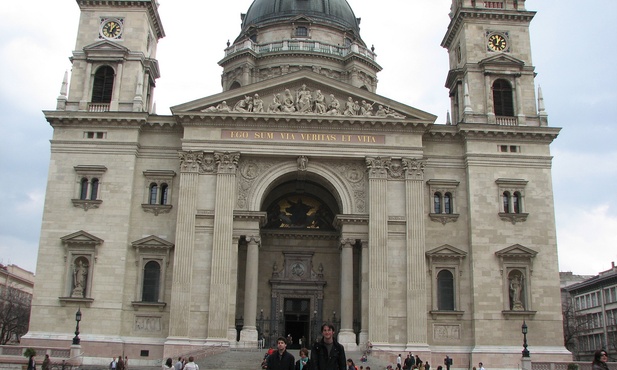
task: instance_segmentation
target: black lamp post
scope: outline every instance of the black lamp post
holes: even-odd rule
[[[526,336],[528,332],[528,328],[526,324],[525,319],[522,326],[522,333],[524,337],[524,341],[523,345],[524,349],[522,352],[522,357],[524,358],[528,358],[530,357],[530,353],[527,348],[528,347],[527,340]]]
[[[82,315],[79,307],[77,312],[75,316],[76,324],[75,336],[73,339],[72,344],[74,345],[78,345],[80,344],[79,331],[79,322],[80,322],[82,318]]]

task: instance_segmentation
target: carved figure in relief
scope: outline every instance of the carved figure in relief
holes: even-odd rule
[[[255,94],[253,100],[253,112],[258,113],[262,113],[264,110],[263,103],[264,103],[262,99],[260,98],[258,94]]]
[[[238,101],[234,106],[233,110],[236,112],[250,112],[252,109],[252,98],[249,96],[245,96],[245,98]]]
[[[285,89],[285,93],[282,104],[282,111],[287,112],[294,112],[296,109],[294,105],[294,100],[292,95],[289,89]]]
[[[340,113],[340,103],[333,94],[330,94],[330,102],[328,106],[327,114],[334,115],[339,115]]]
[[[297,108],[298,112],[311,112],[312,105],[311,102],[311,92],[305,87],[307,86],[303,84],[300,90],[297,91],[296,96],[296,100]]]
[[[352,97],[349,97],[346,103],[345,108],[344,115],[350,116],[355,115],[355,105],[353,100]]]
[[[315,105],[315,113],[322,114],[326,113],[326,109],[325,98],[323,94],[322,94],[320,90],[316,90],[315,95],[314,101]]]
[[[302,171],[306,171],[307,167],[308,159],[306,156],[299,156],[297,160],[298,168],[298,170]]]
[[[373,104],[375,104],[376,103],[370,104],[364,100],[362,100],[361,109],[361,115],[366,116],[372,116],[373,114]]]
[[[272,103],[270,104],[268,108],[268,112],[280,112],[282,109],[282,101],[281,94],[274,94]]]
[[[231,110],[229,106],[227,105],[226,101],[224,101],[215,106],[211,106],[207,108],[202,110],[202,112],[230,112]]]

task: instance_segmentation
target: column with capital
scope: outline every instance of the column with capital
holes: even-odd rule
[[[390,158],[373,157],[366,157],[369,179],[369,254],[369,270],[371,271],[369,283],[369,311],[368,315],[369,319],[368,332],[370,341],[375,344],[389,342],[387,313],[388,301],[388,291],[387,238],[387,224],[388,220],[387,205],[384,199],[387,192],[387,168],[391,162]]]
[[[180,181],[174,257],[173,278],[170,307],[170,323],[169,336],[173,338],[183,338],[188,339],[190,323],[190,302],[192,282],[193,251],[194,245],[195,218],[197,203],[197,194],[200,166],[204,157],[204,152],[185,151],[179,153],[180,161]]]
[[[406,273],[407,285],[407,350],[416,350],[420,347],[428,347],[426,309],[427,305],[425,244],[424,207],[423,193],[424,179],[424,161],[416,159],[404,158],[403,161],[406,177],[405,189],[406,193],[406,216],[407,222],[406,231],[407,269]]]
[[[259,251],[260,241],[260,237],[250,236],[246,236],[247,244],[246,271],[245,282],[244,305],[244,324],[240,336],[240,341],[254,343],[258,340],[258,333],[256,329],[257,302],[258,280]]]
[[[368,343],[368,322],[369,304],[368,281],[369,273],[368,240],[361,240],[361,251],[360,283],[361,317],[361,325],[359,337],[359,343],[362,348]]]
[[[236,298],[230,296],[232,286],[236,281],[232,281],[231,271],[232,267],[231,263],[235,260],[234,255],[234,249],[238,245],[234,245],[233,230],[233,212],[235,201],[235,182],[237,166],[240,154],[236,152],[232,153],[226,152],[214,152],[217,169],[217,173],[214,215],[211,278],[207,337],[209,341],[227,341],[232,327],[235,333],[234,312],[229,312],[230,305],[229,301]]]
[[[340,273],[341,285],[341,321],[338,338],[338,341],[342,344],[349,350],[350,346],[356,346],[356,337],[353,328],[353,248],[355,243],[355,239],[343,238],[341,241],[341,269]]]

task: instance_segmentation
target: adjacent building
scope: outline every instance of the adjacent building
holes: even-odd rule
[[[580,361],[592,361],[595,350],[604,349],[612,353],[617,352],[617,268],[613,261],[611,269],[601,272],[597,275],[578,283],[565,288],[569,294],[570,305],[573,309],[572,319],[574,320],[573,347],[572,351]]]
[[[173,107],[171,116],[152,114],[152,99],[159,70],[156,45],[165,34],[156,1],[77,0],[81,15],[70,80],[66,78],[55,110],[43,112],[54,130],[30,331],[26,341],[37,346],[69,346],[76,310],[82,310],[81,341],[85,363],[106,364],[110,356],[124,353],[135,364],[151,364],[161,358],[198,351],[209,346],[254,347],[261,338],[270,342],[280,335],[293,337],[293,346],[318,339],[321,322],[336,321],[338,340],[350,350],[362,350],[370,340],[375,350],[412,352],[437,364],[448,354],[457,368],[482,361],[494,368],[518,369],[522,346],[521,324],[527,322],[535,358],[546,360],[570,359],[563,343],[550,147],[561,129],[549,126],[540,91],[536,95],[529,26],[535,15],[522,0],[453,0],[442,44],[449,55],[450,71],[442,71],[453,119],[437,125],[436,116],[378,94],[378,59],[360,36],[359,20],[346,0],[255,0],[243,16],[241,30],[222,55],[222,92]]]
[[[2,344],[10,344],[19,342],[22,335],[26,334],[28,327],[34,283],[34,273],[31,272],[12,264],[6,265],[0,264],[0,321],[1,331],[0,340]]]

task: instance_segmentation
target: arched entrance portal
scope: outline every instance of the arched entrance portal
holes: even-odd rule
[[[317,339],[321,324],[325,321],[334,321],[338,328],[337,312],[341,313],[341,232],[334,226],[335,216],[340,213],[337,198],[324,186],[313,180],[288,179],[271,187],[262,204],[261,210],[267,213],[266,221],[260,229],[260,241],[258,262],[257,303],[257,313],[256,324],[258,336],[266,347],[275,345],[276,339],[281,336],[289,338],[289,348],[300,348]],[[241,241],[239,252],[239,272],[237,302],[237,312],[243,307],[245,277],[242,276],[245,247]],[[354,271],[358,271],[356,260]]]

